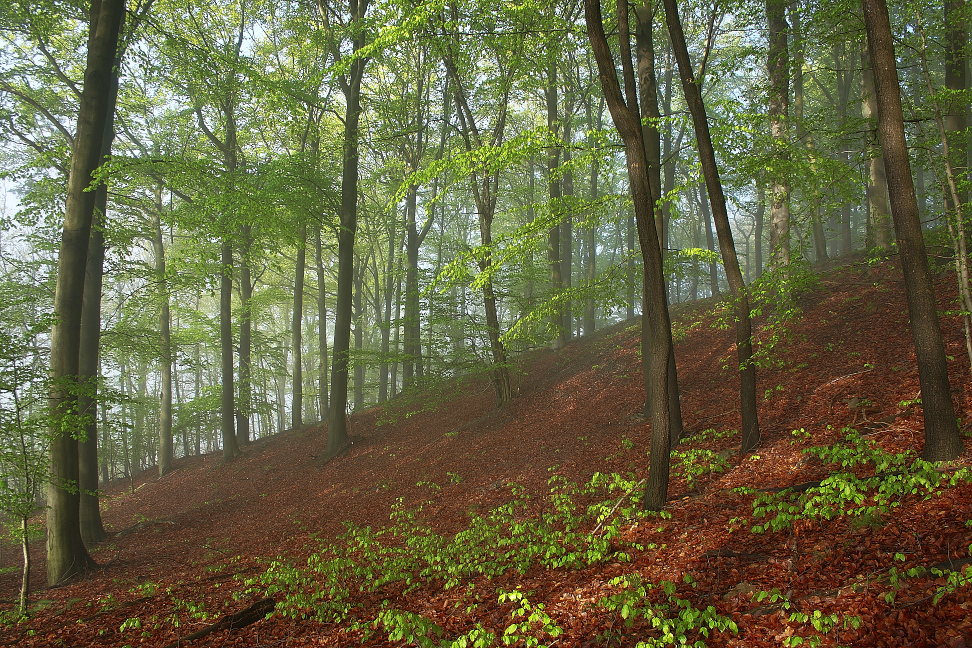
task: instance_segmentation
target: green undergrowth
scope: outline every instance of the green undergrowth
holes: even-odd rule
[[[581,486],[554,475],[549,481],[549,496],[534,502],[521,485],[509,484],[509,501],[483,514],[471,511],[458,534],[441,534],[432,523],[433,502],[407,508],[401,498],[393,508],[388,526],[378,529],[347,524],[345,532],[336,539],[318,539],[319,547],[303,563],[281,558],[267,562],[265,573],[246,581],[250,593],[257,592],[279,599],[278,614],[333,623],[371,637],[424,647],[546,646],[562,643],[560,620],[535,593],[515,585],[531,570],[562,573],[607,563],[631,563],[640,553],[657,549],[644,538],[641,544],[622,532],[634,521],[654,515],[670,521],[670,513],[643,513],[641,483],[634,474],[597,474]],[[817,521],[846,516],[855,524],[877,525],[907,498],[931,498],[951,487],[972,480],[969,468],[948,469],[921,461],[909,453],[893,454],[848,428],[842,442],[802,450],[835,470],[818,484],[776,492],[736,489],[753,495],[751,516],[733,518],[733,524],[747,523],[754,534],[788,530],[799,520]],[[615,619],[600,639],[605,646],[622,639],[622,628],[636,628],[640,636],[638,647],[704,646],[713,632],[739,632],[734,622],[711,606],[700,607],[684,594],[696,585],[688,574],[683,584],[647,582],[635,569],[604,584],[606,594],[586,604],[589,613]],[[753,593],[754,603],[769,602],[783,611],[794,633],[784,645],[819,645],[823,638],[859,628],[860,619],[826,610],[804,609],[775,590]],[[673,454],[673,475],[682,475],[691,488],[700,478],[729,469],[725,456],[707,448],[735,432],[708,430],[683,441]],[[454,590],[451,616],[469,619],[464,629],[446,631],[437,620],[414,610],[422,605],[420,592]],[[969,569],[961,573],[941,573],[937,600],[969,584]],[[891,568],[890,578],[907,577],[919,572],[904,566]],[[501,611],[500,617],[478,613],[480,607]],[[809,435],[797,430],[795,443],[806,443]],[[487,627],[477,620],[487,618],[492,625]]]
[[[658,515],[642,512],[640,486],[633,475],[597,474],[581,487],[555,476],[549,480],[550,494],[543,506],[534,506],[523,487],[509,483],[510,500],[483,515],[469,514],[464,530],[452,535],[439,534],[424,515],[431,503],[407,509],[400,499],[393,509],[388,527],[375,529],[347,524],[345,532],[334,541],[320,540],[319,548],[302,565],[283,558],[270,561],[264,574],[246,581],[250,591],[283,599],[277,610],[282,615],[339,624],[371,635],[377,632],[391,640],[418,646],[477,647],[500,645],[542,646],[554,640],[564,631],[540,603],[530,600],[534,593],[503,589],[493,580],[510,573],[521,577],[534,567],[546,570],[575,570],[610,562],[630,562],[634,554],[651,548],[623,538],[620,530],[634,519]],[[673,583],[645,584],[637,573],[611,582],[614,593],[591,604],[594,609],[617,616],[628,626],[640,619],[639,626],[656,630],[639,646],[704,645],[701,639],[714,630],[736,630],[735,625],[710,607],[700,610],[676,596]],[[433,619],[393,605],[423,587],[445,590],[458,589],[456,606],[463,606],[471,618],[478,606],[491,599],[507,612],[505,628],[488,629],[478,624],[460,636],[447,638]],[[656,590],[656,596],[646,597],[648,590]]]
[[[915,457],[913,453],[890,453],[852,429],[845,428],[845,440],[831,445],[805,448],[803,452],[839,469],[816,485],[799,492],[789,489],[778,492],[757,493],[752,503],[754,520],[764,520],[751,526],[754,533],[787,530],[798,520],[828,520],[844,516],[856,519],[858,524],[879,521],[910,496],[929,499],[949,488],[972,480],[972,471],[967,466],[950,472],[941,470],[934,464]],[[869,474],[858,477],[850,468]],[[736,489],[740,492],[756,493],[753,489]]]

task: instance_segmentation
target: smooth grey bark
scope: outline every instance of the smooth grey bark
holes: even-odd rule
[[[103,142],[110,105],[110,88],[121,23],[124,13],[124,0],[93,0],[83,86],[70,168],[64,221],[59,252],[54,304],[57,320],[52,329],[51,344],[51,371],[52,385],[50,397],[51,430],[47,525],[47,577],[52,586],[96,566],[85,547],[80,533],[79,452],[76,435],[80,432],[65,428],[66,417],[78,406],[76,386],[78,382],[83,291],[92,219],[95,206],[95,192],[88,191],[94,172],[103,162]]]
[[[383,324],[381,328],[381,344],[380,357],[378,403],[384,403],[388,397],[389,361],[391,326],[391,312],[395,281],[396,251],[399,244],[397,237],[397,229],[394,216],[389,221],[387,230],[388,244],[387,263],[385,273],[384,300],[383,309]]]
[[[885,0],[862,0],[863,10],[877,106],[877,128],[884,157],[900,259],[904,276],[910,323],[917,357],[925,428],[925,443],[921,457],[929,462],[956,459],[964,450],[956,421],[934,289],[922,235],[905,136],[895,53],[887,7]]]

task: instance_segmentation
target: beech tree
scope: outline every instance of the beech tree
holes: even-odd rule
[[[110,109],[110,84],[124,8],[124,0],[95,0],[91,7],[90,34],[85,75],[72,154],[63,231],[58,259],[58,271],[54,305],[57,319],[52,331],[51,346],[51,480],[48,493],[47,538],[47,559],[48,581],[51,586],[93,567],[94,563],[84,545],[80,534],[78,472],[77,389],[71,385],[78,385],[83,286],[92,219],[95,206],[95,192],[87,191],[92,182],[94,173],[103,161],[103,142]]]
[[[922,456],[927,462],[956,459],[963,452],[963,444],[958,432],[934,290],[921,228],[912,177],[905,133],[894,47],[886,0],[862,0],[868,47],[874,75],[878,131],[885,161],[895,229],[904,277],[910,322],[917,357],[925,425],[925,443]]]

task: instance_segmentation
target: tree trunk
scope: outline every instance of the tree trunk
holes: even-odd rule
[[[353,407],[356,412],[363,407],[363,393],[365,377],[365,367],[362,356],[363,346],[364,313],[362,296],[364,275],[367,269],[368,257],[363,258],[358,256],[354,281],[353,302],[354,313],[353,317],[354,325],[354,346],[356,353],[356,359],[354,363],[353,382]]]
[[[379,377],[378,403],[384,403],[388,397],[389,362],[391,327],[391,315],[392,301],[394,292],[395,278],[396,249],[399,243],[396,239],[396,230],[395,219],[391,218],[388,229],[388,254],[385,278],[385,285],[383,310],[384,314],[381,329],[381,343]]]
[[[327,375],[327,362],[328,358],[327,343],[326,275],[323,263],[321,227],[317,226],[315,236],[315,256],[318,285],[318,333],[319,353],[318,380],[321,403],[320,407],[322,420],[326,420],[329,415],[328,382]]]
[[[618,2],[618,23],[626,101],[622,95],[613,58],[604,34],[599,0],[585,0],[585,15],[589,38],[598,67],[601,86],[613,119],[624,144],[626,158],[644,268],[643,277],[642,365],[652,429],[650,464],[644,503],[648,510],[660,510],[667,499],[670,464],[670,431],[668,381],[671,331],[662,266],[661,248],[656,227],[644,145],[634,72],[631,64],[630,37],[626,4]]]
[[[757,201],[754,228],[754,279],[761,275],[763,268],[763,258],[762,254],[765,211],[766,203],[765,186],[759,181],[757,188]]]
[[[725,270],[734,301],[737,321],[736,334],[740,376],[740,402],[742,421],[742,452],[748,451],[758,446],[760,435],[756,404],[756,368],[752,356],[752,334],[748,297],[736,255],[726,205],[707,122],[706,112],[699,86],[694,77],[675,0],[664,0],[666,18],[687,104],[691,113],[696,135],[699,154],[717,232]]]
[[[87,417],[84,440],[78,440],[79,462],[79,522],[82,539],[87,547],[92,547],[107,538],[101,517],[98,493],[98,435],[97,414],[102,408],[97,405],[99,369],[101,318],[101,304],[105,245],[103,231],[107,202],[107,186],[102,184],[96,190],[96,204],[92,219],[92,227],[89,240],[82,311],[79,364],[79,373],[83,388],[79,398],[81,410]]]
[[[55,291],[54,309],[58,319],[52,329],[51,346],[51,377],[53,382],[50,395],[51,431],[47,526],[47,567],[49,584],[54,585],[95,566],[80,537],[79,450],[73,431],[64,429],[65,418],[78,405],[71,386],[78,382],[83,290],[91,226],[95,203],[95,192],[88,191],[94,172],[103,161],[103,141],[110,105],[110,87],[124,5],[124,0],[94,0],[91,8],[89,37],[84,82],[72,155]]]
[[[879,147],[877,127],[877,105],[874,75],[870,56],[866,44],[862,48],[862,116],[872,124],[867,130],[866,145],[870,154],[868,161],[869,177],[867,192],[869,215],[868,222],[871,228],[872,236],[868,238],[868,245],[878,249],[889,250],[891,243],[890,221],[885,166],[885,160]]]
[[[840,128],[843,133],[847,131],[848,111],[853,71],[853,65],[845,62],[846,42],[842,39],[834,48],[834,66],[837,76],[838,107]],[[841,210],[840,237],[840,254],[849,255],[853,250],[852,238],[851,205],[849,200],[844,200]],[[851,171],[849,151],[847,146],[841,146],[839,157],[844,168],[849,174]]]
[[[922,458],[928,461],[943,461],[957,458],[964,449],[958,430],[948,377],[948,373],[934,290],[922,236],[905,137],[895,54],[887,8],[884,0],[863,0],[864,18],[876,96],[878,132],[885,160],[895,228],[904,277],[911,327],[917,358],[925,424],[925,442]]]
[[[562,289],[566,291],[569,297],[572,284],[573,254],[573,242],[572,211],[574,191],[573,176],[571,165],[570,143],[572,138],[570,130],[566,125],[564,139],[568,146],[563,149],[562,199],[567,201],[561,210],[562,216],[560,228],[561,240],[559,248],[561,270],[560,275]],[[570,298],[564,300],[561,318],[565,340],[569,340],[572,334],[573,322],[573,316]]]
[[[232,310],[233,258],[232,243],[228,238],[224,238],[221,247],[220,308],[221,384],[221,434],[223,449],[223,461],[231,460],[239,454],[235,433],[234,382],[232,322]]]
[[[341,202],[339,210],[337,298],[332,352],[331,389],[327,447],[323,459],[328,460],[342,451],[348,443],[347,412],[349,370],[349,357],[352,311],[352,294],[354,275],[354,244],[357,227],[357,210],[359,151],[359,134],[358,129],[361,110],[361,82],[366,62],[365,58],[354,58],[343,84],[346,104],[343,139],[343,160]],[[352,1],[352,21],[360,26],[367,8],[367,0]],[[353,39],[352,50],[356,53],[363,45],[364,32],[358,31]]]
[[[787,43],[788,26],[785,17],[786,0],[766,0],[766,12],[769,34],[769,42],[767,66],[770,83],[769,100],[769,113],[774,151],[771,173],[770,248],[770,264],[773,269],[788,267],[790,260],[790,224],[788,167],[789,163],[788,109],[789,97],[789,57]]]
[[[953,93],[950,97],[965,97],[968,38],[965,17],[967,6],[966,0],[944,0],[945,38],[944,66],[945,70],[945,87]],[[956,186],[960,200],[964,205],[968,200],[968,168],[967,115],[968,105],[966,101],[954,98],[944,104],[944,124],[948,135],[949,157],[957,181]]]
[[[635,32],[642,121],[642,137],[646,156],[648,185],[650,190],[651,204],[662,261],[665,257],[667,229],[663,211],[660,206],[662,197],[661,142],[658,127],[661,118],[658,101],[653,35],[654,11],[641,7],[636,13],[637,23]],[[674,344],[669,327],[670,346],[668,374],[668,402],[671,445],[676,445],[683,431]],[[666,311],[668,308],[668,298],[666,289]],[[646,398],[646,415],[649,402]]]
[[[597,278],[596,252],[597,248],[597,231],[593,219],[587,231],[587,238],[586,249],[587,253],[586,270],[586,278],[590,295],[586,301],[584,317],[584,333],[587,335],[594,332],[596,324],[596,301],[593,288]],[[604,102],[603,97],[598,99],[598,108],[595,116],[592,109],[593,99],[586,100],[588,129],[591,134],[591,146],[594,151],[590,171],[590,182],[589,195],[590,203],[597,209],[596,205],[599,198],[599,173],[600,169],[599,156],[596,150],[596,133],[601,131]]]
[[[237,421],[236,437],[239,448],[249,444],[251,438],[250,425],[252,409],[252,302],[253,284],[251,274],[251,257],[252,235],[251,225],[245,224],[241,227],[242,251],[240,269],[240,297],[241,301],[240,314],[239,382],[239,401],[236,405]]]
[[[159,430],[159,458],[158,465],[160,478],[170,471],[173,457],[172,420],[172,362],[170,324],[170,315],[164,245],[161,226],[162,196],[162,185],[156,185],[156,204],[152,215],[153,237],[153,248],[155,259],[155,271],[160,307],[159,316],[161,391]]]
[[[563,281],[560,255],[561,233],[560,221],[563,215],[562,202],[562,188],[559,174],[561,146],[552,146],[548,149],[547,174],[549,194],[549,203],[552,216],[552,224],[548,232],[547,255],[551,286],[551,299],[557,300],[563,289]],[[547,114],[547,126],[553,137],[560,137],[560,123],[558,117],[558,96],[557,61],[552,59],[548,64],[545,94]],[[564,348],[566,339],[562,308],[556,306],[551,310],[550,321],[553,338],[550,348],[557,350]]]
[[[303,398],[302,347],[303,295],[304,290],[306,251],[306,224],[302,219],[298,229],[298,242],[297,257],[295,266],[294,303],[291,328],[292,336],[293,362],[292,385],[292,429],[297,430],[303,426]]]
[[[712,224],[713,220],[708,199],[705,191],[699,191],[699,201],[702,217],[705,222],[706,241],[708,250],[712,252],[716,252],[715,240],[712,228]],[[718,274],[718,267],[716,261],[710,260],[709,265],[709,274],[710,296],[715,296],[720,294]]]

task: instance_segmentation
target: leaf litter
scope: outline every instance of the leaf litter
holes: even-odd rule
[[[390,608],[433,621],[439,631],[411,637],[416,645],[439,645],[480,627],[495,634],[497,646],[516,621],[520,598],[501,601],[496,592],[520,592],[550,620],[533,613],[533,626],[505,637],[515,645],[630,646],[662,640],[658,620],[630,613],[639,603],[665,602],[658,588],[637,589],[632,583],[672,583],[668,601],[683,600],[694,611],[712,608],[739,628],[673,638],[708,646],[852,645],[972,646],[972,601],[967,580],[948,585],[950,563],[960,573],[972,542],[972,487],[967,479],[930,497],[905,494],[890,511],[867,516],[806,517],[776,531],[753,534],[755,493],[823,480],[837,470],[865,480],[875,474],[865,466],[840,469],[802,450],[842,442],[849,426],[884,452],[920,454],[922,439],[920,393],[899,268],[894,260],[879,265],[853,264],[823,275],[823,283],[801,299],[802,316],[792,321],[771,365],[759,368],[761,445],[753,454],[738,456],[739,428],[738,381],[728,367],[735,353],[732,331],[720,327],[715,301],[675,306],[673,319],[684,333],[675,345],[687,438],[676,451],[707,450],[715,471],[673,470],[666,516],[618,519],[616,540],[626,551],[586,566],[505,571],[489,579],[471,573],[461,586],[445,589],[441,581],[421,582],[411,590],[396,581],[351,597],[373,620]],[[159,481],[153,469],[106,489],[102,515],[111,537],[91,552],[101,568],[66,586],[46,589],[42,540],[32,546],[35,609],[29,621],[3,627],[0,644],[30,646],[168,646],[239,611],[260,598],[244,581],[264,574],[270,561],[281,557],[296,565],[347,530],[346,523],[377,530],[389,527],[392,511],[421,509],[421,523],[444,537],[464,529],[472,514],[484,514],[510,500],[512,483],[531,498],[519,516],[537,515],[550,506],[550,477],[584,485],[594,474],[622,473],[641,481],[646,475],[650,428],[644,417],[637,321],[624,322],[571,342],[561,351],[537,350],[517,358],[514,402],[496,411],[487,379],[469,377],[353,415],[350,431],[358,441],[343,455],[322,466],[327,430],[320,424],[258,440],[226,465],[217,454],[177,459],[174,471]],[[281,646],[410,645],[375,623],[332,623],[278,614],[240,629],[220,629],[184,646]],[[965,432],[966,452],[950,469],[967,468],[972,392],[959,317],[942,317],[954,402]],[[0,607],[12,609],[19,585],[17,549],[3,544]],[[956,299],[953,276],[943,273],[937,284],[941,310],[948,310]],[[627,618],[604,601],[623,592],[622,576],[632,592]],[[579,504],[622,497],[616,492],[576,496]]]

